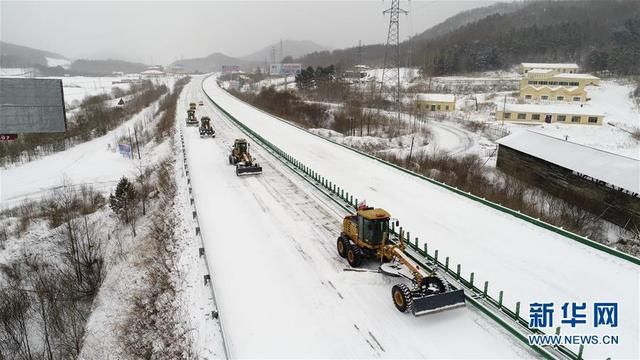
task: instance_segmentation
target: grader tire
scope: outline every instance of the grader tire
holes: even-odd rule
[[[398,284],[393,286],[392,291],[392,297],[395,307],[401,312],[406,312],[411,310],[413,305],[413,301],[410,290],[406,284]]]
[[[346,240],[341,236],[337,238],[337,245],[336,243],[338,254],[342,257],[346,259],[349,246],[349,242]]]
[[[351,244],[348,249],[347,252],[347,258],[348,262],[351,266],[355,268],[361,265],[363,256],[362,251],[357,245],[353,244]]]

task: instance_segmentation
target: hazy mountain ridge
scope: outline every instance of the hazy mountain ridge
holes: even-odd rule
[[[170,67],[179,64],[184,66],[184,71],[189,72],[211,72],[220,71],[223,65],[239,65],[240,67],[248,69],[257,66],[263,65],[265,61],[271,62],[271,50],[275,45],[276,51],[276,56],[279,57],[280,42],[267,46],[258,51],[242,57],[233,57],[217,52],[204,57],[184,59],[175,61],[169,65]],[[283,40],[283,57],[297,57],[320,49],[324,49],[324,47],[308,40]],[[280,61],[280,58],[275,61]]]
[[[282,58],[289,56],[294,58],[303,56],[310,53],[319,51],[328,50],[325,46],[320,45],[310,40],[282,40]],[[240,57],[242,60],[261,63],[267,60],[271,63],[272,55],[272,49],[275,48],[276,54],[276,62],[281,61],[280,54],[280,42],[278,42],[265,47],[260,50],[245,56]]]
[[[221,71],[222,65],[245,65],[247,62],[237,58],[231,57],[221,53],[217,52],[204,57],[185,59],[175,61],[168,66],[171,67],[179,64],[184,66],[184,72],[199,72],[203,73]]]
[[[12,67],[28,67],[36,65],[44,66],[48,65],[46,58],[68,59],[62,55],[52,52],[0,41],[0,66],[9,68]]]
[[[75,73],[90,75],[110,75],[114,72],[135,73],[139,73],[147,69],[148,65],[140,63],[136,63],[122,60],[109,59],[103,60],[94,60],[80,59],[72,62],[69,70]]]

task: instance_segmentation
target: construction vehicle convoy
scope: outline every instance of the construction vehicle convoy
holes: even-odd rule
[[[235,139],[234,144],[231,149],[231,153],[229,156],[229,164],[236,165],[236,175],[258,174],[262,173],[262,169],[255,161],[251,155],[249,151],[249,145],[246,139],[239,138],[241,139]]]
[[[199,129],[200,137],[215,137],[215,131],[211,125],[211,121],[209,117],[204,115],[201,119],[200,125]]]
[[[392,289],[392,299],[397,309],[402,312],[410,311],[417,316],[436,311],[443,310],[465,305],[465,298],[463,290],[455,288],[436,273],[423,268],[405,252],[406,245],[403,238],[404,234],[400,230],[399,239],[390,239],[389,223],[392,216],[384,209],[367,207],[363,205],[358,208],[356,214],[346,216],[343,220],[341,235],[337,238],[337,250],[340,256],[346,258],[349,264],[354,268],[360,266],[364,259],[375,259],[380,261],[380,272],[387,275],[404,277],[411,282],[411,288],[405,283],[394,285]]]
[[[198,125],[198,121],[195,115],[195,109],[191,109],[187,110],[187,115],[186,122],[187,126],[196,126]]]

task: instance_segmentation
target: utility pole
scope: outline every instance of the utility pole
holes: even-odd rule
[[[396,109],[397,120],[400,121],[401,82],[400,81],[400,52],[399,29],[399,20],[400,14],[408,14],[406,10],[400,9],[399,4],[399,0],[392,0],[391,7],[383,12],[383,14],[390,14],[390,18],[388,30],[388,34],[385,52],[384,64],[381,88],[381,97],[384,99],[390,97]]]

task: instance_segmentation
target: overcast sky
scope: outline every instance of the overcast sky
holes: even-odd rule
[[[382,10],[390,6],[391,1],[250,1],[178,2],[16,2],[1,0],[0,5],[1,27],[0,38],[4,41],[51,51],[73,58],[117,58],[148,63],[167,64],[181,57],[187,58],[205,56],[213,52],[220,52],[233,56],[246,55],[283,39],[310,40],[330,48],[354,47],[361,39],[364,44],[385,43],[389,17],[382,16]],[[415,1],[401,1],[401,7],[410,11],[409,15],[401,17],[401,36],[404,40],[409,34],[419,33],[461,11],[491,4],[496,1],[457,0],[441,1]]]

